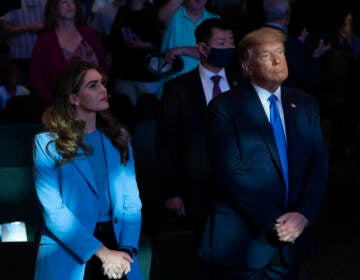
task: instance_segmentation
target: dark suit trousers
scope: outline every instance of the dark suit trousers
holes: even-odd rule
[[[234,267],[230,267],[215,265],[209,262],[205,267],[204,276],[204,280],[296,280],[298,277],[299,267],[290,267],[284,263],[283,259],[280,254],[280,250],[276,250],[273,257],[267,265],[261,269],[242,269]]]

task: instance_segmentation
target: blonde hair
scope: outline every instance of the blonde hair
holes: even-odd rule
[[[250,55],[250,50],[256,46],[259,45],[276,42],[283,43],[286,39],[286,35],[282,32],[273,28],[267,27],[262,27],[255,30],[245,35],[239,42],[238,47],[239,57],[240,61],[245,61],[249,59]]]

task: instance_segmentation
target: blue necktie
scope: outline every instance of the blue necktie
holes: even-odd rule
[[[287,152],[287,148],[284,131],[281,120],[277,104],[278,99],[276,95],[272,94],[268,99],[270,103],[270,123],[272,127],[276,143],[277,148],[280,158],[285,185],[286,189],[285,190],[285,200],[284,205],[287,206],[289,193],[288,176],[288,169]]]

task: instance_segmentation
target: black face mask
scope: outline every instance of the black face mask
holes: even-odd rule
[[[230,63],[232,60],[235,53],[235,48],[227,48],[223,49],[219,48],[210,48],[207,58],[208,63],[215,66],[220,68],[227,67]]]

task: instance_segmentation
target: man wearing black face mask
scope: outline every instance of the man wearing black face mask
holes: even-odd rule
[[[229,71],[224,68],[229,65],[235,53],[234,39],[230,24],[218,18],[212,18],[201,23],[195,31],[197,46],[200,56],[200,63],[198,67],[191,71],[175,78],[165,84],[163,92],[162,107],[159,126],[158,158],[159,166],[159,177],[164,196],[165,208],[170,213],[172,222],[170,230],[192,230],[196,232],[201,228],[206,212],[211,201],[211,197],[213,182],[209,161],[206,137],[207,105],[214,96],[240,85],[241,79],[240,73]]]

